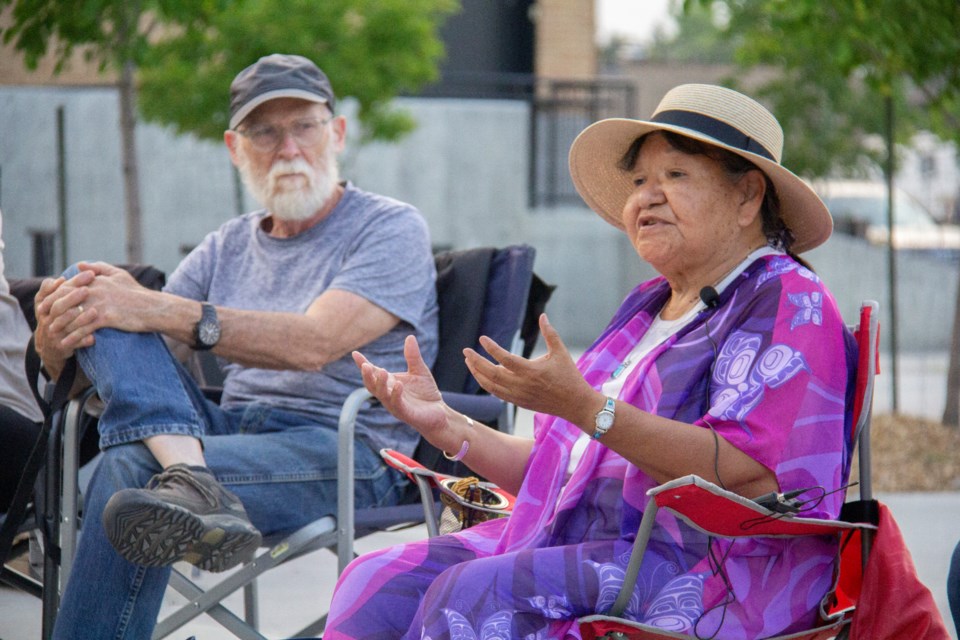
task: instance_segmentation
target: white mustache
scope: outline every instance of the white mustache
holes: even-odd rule
[[[302,158],[297,158],[293,160],[277,160],[271,167],[267,175],[271,187],[276,186],[277,181],[281,176],[297,173],[305,176],[309,184],[312,184],[314,180],[313,168]]]

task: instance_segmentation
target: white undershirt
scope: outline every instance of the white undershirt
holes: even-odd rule
[[[701,299],[695,306],[679,318],[672,320],[664,320],[658,312],[649,329],[629,353],[621,365],[601,387],[601,391],[605,396],[619,399],[626,379],[644,357],[655,348],[680,330],[707,307]],[[740,275],[752,262],[763,256],[783,253],[767,245],[755,250],[750,254],[718,283],[715,288],[718,294],[722,293],[736,277]],[[566,472],[567,478],[571,475],[592,437],[582,432],[572,449],[570,459]]]

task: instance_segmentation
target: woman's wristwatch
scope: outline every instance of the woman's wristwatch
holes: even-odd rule
[[[608,432],[614,423],[615,415],[615,402],[613,398],[607,397],[604,407],[595,415],[595,430],[593,434],[593,439],[599,439]]]

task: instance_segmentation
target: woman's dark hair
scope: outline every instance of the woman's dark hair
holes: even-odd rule
[[[780,215],[781,205],[775,188],[769,177],[753,163],[747,159],[728,150],[669,131],[653,131],[635,139],[619,162],[618,167],[625,171],[631,171],[636,163],[643,145],[651,135],[660,134],[674,149],[689,155],[702,155],[718,162],[730,176],[736,180],[752,170],[760,171],[766,182],[765,195],[761,207],[762,230],[770,246],[783,251],[804,266],[812,270],[809,264],[794,253],[791,248],[795,240],[794,234],[787,226]]]

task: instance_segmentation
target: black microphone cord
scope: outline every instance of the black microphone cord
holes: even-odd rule
[[[707,382],[708,406],[709,404],[709,391],[714,369],[718,358],[718,347],[711,334],[709,324],[709,316],[704,321],[704,325],[706,336],[709,341],[713,351],[713,360],[709,369]],[[719,437],[714,427],[709,421],[709,411],[704,421],[709,428],[714,438],[715,449],[714,462],[714,470],[719,485],[722,489],[727,490],[720,475],[719,464]],[[719,295],[715,288],[711,286],[707,286],[700,289],[699,297],[709,310],[716,309],[719,305]]]

